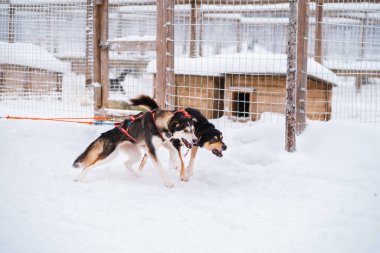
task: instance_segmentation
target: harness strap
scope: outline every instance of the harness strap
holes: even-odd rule
[[[115,123],[115,127],[118,129],[129,138],[135,143],[139,142],[138,141],[128,133],[129,126],[127,129],[127,130],[122,127],[123,125],[123,123]]]
[[[150,111],[152,116],[155,127],[162,141],[166,141],[165,140],[163,137],[161,132],[158,127],[156,123],[155,115],[155,111]]]
[[[187,111],[183,110],[179,110],[175,111],[175,113],[179,112],[183,114],[186,118],[191,118],[191,116]]]
[[[136,119],[140,118],[145,114],[141,113],[137,117],[134,115],[130,115],[129,117],[130,121],[128,125],[127,129],[125,129],[121,126],[123,126],[123,123],[116,123],[114,124],[116,128],[117,128],[129,138],[134,142],[137,143],[138,141],[128,133],[129,128]],[[156,123],[156,120],[155,115],[156,111],[154,110],[150,111],[150,112],[152,116],[155,127],[162,141],[166,141],[165,140],[162,135],[162,133],[158,127]],[[174,112],[176,113],[178,112],[181,113],[186,117],[189,118],[191,118],[191,116],[187,111],[183,110],[178,110]]]
[[[129,128],[135,120],[142,117],[143,115],[141,112],[137,117],[134,115],[130,115],[129,117],[130,121],[128,125],[127,129],[125,129],[121,126],[123,126],[123,123],[115,123],[115,127],[117,128],[129,138],[135,143],[139,142],[138,141],[128,133],[129,129]]]

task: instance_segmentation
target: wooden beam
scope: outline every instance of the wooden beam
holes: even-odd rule
[[[198,15],[197,7],[198,7],[195,0],[191,0],[190,19],[190,57],[197,57],[197,22],[199,18]]]
[[[101,78],[102,92],[102,107],[108,107],[109,85],[109,71],[108,67],[109,63],[109,52],[107,43],[108,39],[108,0],[104,0],[101,2],[103,2],[100,6],[100,20],[101,18],[100,25],[100,44],[99,44],[101,51],[100,50],[101,68],[101,75],[100,80]]]
[[[174,106],[176,105],[175,100],[175,84],[174,61],[175,48],[174,39],[174,16],[175,0],[167,0],[166,13],[167,17],[166,36],[167,45],[166,54],[166,87],[167,87],[166,91],[167,103],[165,107],[167,109],[175,109]]]
[[[109,43],[109,50],[112,51],[147,51],[152,50],[152,51],[156,50],[156,41],[114,41],[110,40]]]
[[[90,85],[92,82],[92,77],[90,67],[90,57],[91,35],[92,31],[88,28],[92,27],[92,17],[91,12],[92,14],[93,10],[91,10],[91,1],[93,0],[86,0],[86,28],[87,26],[86,33],[86,39],[85,58],[85,82],[86,86]]]
[[[165,19],[166,21],[165,12],[165,0],[157,0],[156,9],[157,7],[157,32],[156,38],[157,42],[156,47],[156,86],[155,93],[156,100],[158,104],[161,108],[165,107],[166,82],[166,68],[165,70],[166,62],[166,49],[165,26]]]
[[[323,53],[322,49],[323,29],[323,4],[324,0],[316,0],[316,15],[315,34],[315,51],[314,55],[315,61],[321,64],[323,63]]]
[[[167,87],[174,88],[174,0],[157,0],[157,29],[156,62],[156,94],[156,98],[158,105],[162,108],[166,108],[166,101]]]
[[[296,57],[297,46],[296,42],[297,28],[297,1],[289,2],[289,19],[288,32],[287,55],[287,67],[286,90],[286,115],[285,146],[285,150],[289,152],[294,152],[296,149],[296,70],[297,66]]]
[[[95,84],[94,90],[95,92],[94,100],[95,98],[94,105],[94,110],[96,111],[100,109],[101,107],[101,87],[95,87],[100,85],[101,81],[101,77],[100,73],[101,69],[101,61],[99,44],[100,42],[100,18],[99,9],[100,9],[99,5],[94,4],[93,7],[93,81]]]
[[[94,107],[95,111],[107,107],[108,103],[109,74],[108,71],[108,48],[106,43],[108,38],[108,0],[104,0],[100,3],[94,2],[93,11],[93,53],[94,57],[93,70],[93,82],[97,84],[95,84],[95,105]],[[100,85],[100,96],[99,93],[99,88],[96,87]]]
[[[296,85],[297,89],[296,94],[296,107],[297,133],[298,135],[302,133],[306,126],[306,113],[307,73],[307,55],[308,43],[309,9],[309,0],[298,0],[298,12],[297,16],[298,20],[297,35],[297,72]]]

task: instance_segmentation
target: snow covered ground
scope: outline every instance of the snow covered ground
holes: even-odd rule
[[[0,252],[229,252],[243,252],[292,253],[296,252],[371,253],[380,252],[380,158],[380,128],[335,120],[327,123],[311,122],[303,135],[298,138],[298,151],[290,154],[284,151],[284,133],[283,124],[263,123],[251,126],[239,126],[238,130],[231,127],[223,129],[228,149],[221,160],[202,149],[199,153],[194,175],[188,183],[180,182],[178,172],[174,170],[167,170],[175,185],[173,189],[166,189],[150,163],[139,179],[128,174],[122,163],[125,157],[121,155],[106,167],[95,168],[81,184],[72,181],[80,171],[71,168],[71,163],[88,144],[109,126],[98,127],[67,123],[24,121],[12,121],[2,119],[0,123],[1,140],[0,151]],[[163,149],[160,154],[166,164],[167,154]]]

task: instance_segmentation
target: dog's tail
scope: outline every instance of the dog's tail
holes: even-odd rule
[[[100,153],[103,151],[103,141],[99,138],[98,138],[90,144],[82,154],[77,157],[73,164],[74,169],[75,168],[84,167],[90,166],[90,165],[95,163],[99,158]]]
[[[136,98],[130,99],[131,105],[136,106],[142,106],[148,108],[148,110],[152,110],[157,109],[159,108],[158,104],[150,97],[146,95],[142,95]]]

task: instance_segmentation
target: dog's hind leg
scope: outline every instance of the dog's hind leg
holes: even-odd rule
[[[149,156],[145,153],[140,163],[138,170],[140,173],[142,172],[146,164],[148,157]]]
[[[141,152],[139,148],[133,145],[134,146],[130,145],[129,146],[125,146],[123,147],[128,154],[129,156],[127,161],[123,163],[128,170],[133,176],[137,177],[139,176],[135,171],[133,168],[133,165],[138,162],[140,161],[141,156]]]
[[[99,140],[92,145],[91,145],[90,149],[86,150],[86,154],[82,157],[80,164],[83,168],[81,172],[78,176],[74,181],[78,182],[82,180],[83,180],[84,176],[93,168],[106,162],[112,158],[116,152],[114,152],[117,146],[113,143],[109,142],[106,140]]]
[[[81,172],[76,179],[73,180],[76,182],[81,182],[86,174],[93,168],[98,165],[100,165],[102,160],[98,162],[96,161],[92,164],[88,166],[83,168]]]

